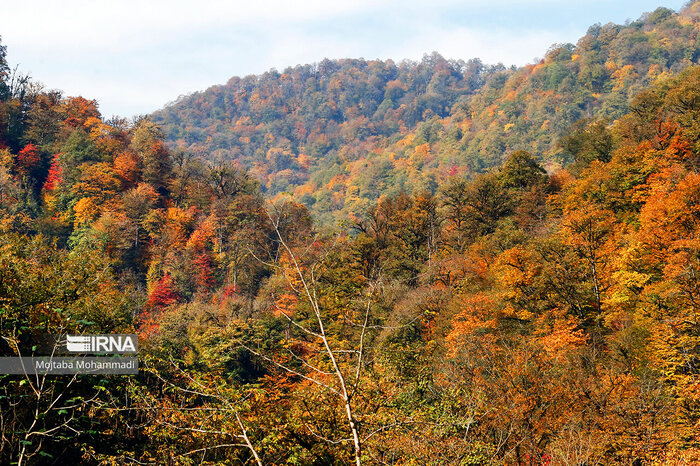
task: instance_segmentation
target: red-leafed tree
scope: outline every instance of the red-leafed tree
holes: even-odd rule
[[[178,302],[180,297],[174,285],[173,280],[170,274],[165,274],[158,282],[149,296],[146,305],[147,309],[162,309]]]
[[[204,253],[196,256],[192,262],[196,272],[195,279],[197,287],[206,291],[210,290],[215,284],[214,274],[211,259],[208,254]]]
[[[54,189],[61,183],[62,179],[62,169],[60,165],[59,158],[59,154],[55,154],[52,159],[52,162],[48,174],[47,178],[43,187],[44,190],[50,191]]]
[[[22,174],[27,174],[33,170],[37,165],[39,163],[40,159],[37,149],[35,145],[30,143],[21,150],[18,155],[17,158],[18,171]]]

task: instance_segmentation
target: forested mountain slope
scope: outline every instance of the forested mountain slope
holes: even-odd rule
[[[614,122],[584,121],[562,132],[556,144],[572,158],[567,167],[544,169],[542,161],[526,150],[498,154],[489,173],[473,174],[450,158],[445,179],[438,176],[442,158],[464,155],[472,128],[464,126],[460,138],[448,139],[455,115],[430,119],[387,139],[359,138],[360,145],[380,144],[363,160],[346,160],[341,166],[355,171],[312,195],[347,210],[344,229],[314,223],[307,207],[284,196],[267,200],[259,182],[240,166],[168,149],[161,130],[149,119],[104,121],[95,101],[47,90],[11,72],[0,49],[0,357],[33,354],[33,341],[48,334],[139,333],[139,374],[132,376],[30,377],[0,374],[0,464],[37,464],[478,465],[700,465],[700,65],[660,76],[626,100]],[[420,176],[419,164],[437,174],[426,190],[393,194],[367,177],[379,200],[362,199],[360,178],[385,160],[384,182]],[[533,70],[487,70],[459,121],[471,121],[471,111],[486,94],[497,75],[516,86],[539,75]],[[559,63],[574,67],[582,55],[557,62],[550,54],[540,70]],[[662,24],[679,25],[676,17],[661,11]],[[468,81],[455,78],[450,85],[455,89]],[[688,37],[678,47],[689,50]]]
[[[550,169],[571,160],[571,154],[557,145],[558,138],[574,123],[585,118],[610,123],[626,112],[628,98],[660,77],[674,73],[700,60],[698,39],[700,7],[696,2],[677,14],[663,7],[627,25],[595,25],[575,44],[553,45],[540,62],[517,69],[484,66],[477,60],[466,62],[446,60],[436,54],[426,56],[420,63],[358,60],[325,60],[320,63],[231,80],[227,83],[182,98],[152,116],[163,128],[170,145],[216,160],[235,160],[260,180],[266,193],[292,192],[324,220],[341,219],[349,214],[365,212],[371,201],[383,194],[435,190],[435,181],[451,174],[470,175],[499,165],[510,152],[521,149],[530,151]]]

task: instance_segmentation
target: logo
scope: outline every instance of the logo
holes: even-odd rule
[[[66,348],[68,352],[75,353],[110,353],[114,354],[133,353],[137,353],[138,340],[136,335],[128,334],[122,334],[118,335],[66,335]]]

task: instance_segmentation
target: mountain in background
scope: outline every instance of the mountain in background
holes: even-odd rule
[[[572,161],[574,154],[557,143],[566,130],[580,120],[606,125],[625,114],[630,97],[657,80],[699,62],[700,54],[698,40],[700,4],[690,3],[678,13],[662,7],[626,25],[596,24],[575,44],[554,44],[540,62],[522,67],[487,66],[477,59],[466,61],[446,60],[435,52],[419,62],[353,59],[331,60],[242,78],[234,77],[228,83],[188,95],[152,115],[154,121],[162,126],[170,145],[215,161],[235,161],[258,178],[268,195],[292,193],[325,222],[363,213],[382,195],[436,190],[437,180],[453,175],[471,176],[497,166],[514,150],[529,150],[550,170]]]

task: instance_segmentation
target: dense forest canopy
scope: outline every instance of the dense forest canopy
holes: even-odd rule
[[[700,3],[691,3],[679,14],[662,8],[626,26],[594,26],[576,46],[554,46],[539,64],[518,69],[484,66],[479,61],[451,62],[431,54],[420,63],[338,60],[240,79],[183,99],[150,118],[103,120],[95,101],[48,90],[8,66],[4,46],[0,54],[0,356],[32,353],[33,340],[48,333],[139,333],[139,376],[31,377],[0,375],[0,464],[30,464],[513,465],[690,465],[700,463],[700,76],[697,37]],[[328,219],[341,220],[342,228],[328,227]]]
[[[292,193],[323,222],[340,223],[349,215],[362,214],[383,194],[436,192],[436,181],[455,174],[469,177],[499,166],[510,152],[523,149],[532,153],[551,171],[571,161],[573,156],[556,143],[571,125],[582,119],[611,123],[627,112],[629,98],[660,77],[675,73],[699,61],[697,6],[689,5],[678,14],[663,7],[626,25],[593,25],[577,44],[554,44],[539,62],[518,69],[483,65],[479,60],[461,61],[447,60],[433,52],[421,61],[333,60],[242,78],[233,78],[226,84],[185,96],[153,115],[154,121],[161,125],[171,148],[177,148],[219,160],[235,161],[261,181],[266,194]]]

